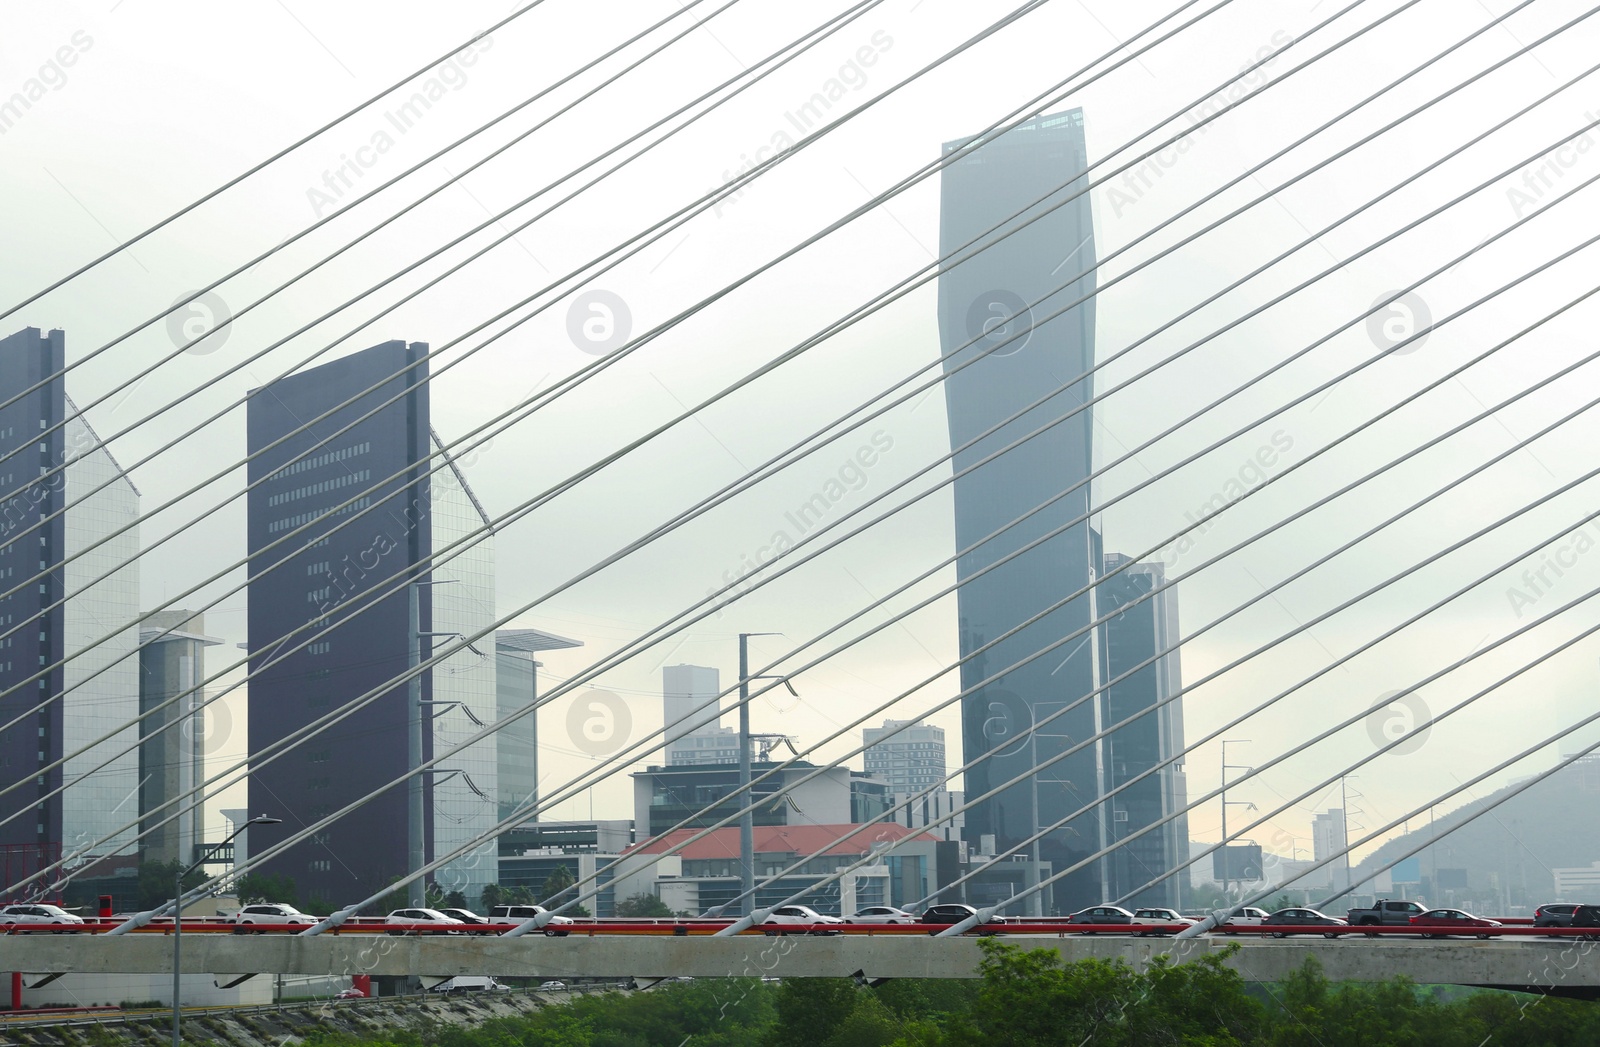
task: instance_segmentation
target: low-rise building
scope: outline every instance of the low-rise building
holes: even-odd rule
[[[768,760],[751,764],[753,781],[769,771],[778,771],[764,781],[755,781],[751,790],[757,803],[752,819],[757,826],[804,824],[843,824],[867,822],[887,811],[892,803],[888,782],[846,767],[821,768],[802,760],[784,766]],[[740,800],[738,765],[724,765],[653,767],[633,775],[635,824],[640,837],[653,837],[680,827],[701,829],[736,815],[745,804]]]
[[[939,839],[892,823],[867,824],[760,825],[754,832],[756,907],[776,906],[799,894],[799,901],[826,915],[845,915],[869,905],[906,905],[920,900],[938,889],[936,858]],[[741,890],[739,829],[730,825],[689,843],[696,830],[683,829],[636,844],[612,867],[614,888],[619,897],[654,892],[673,909],[698,913],[730,904]],[[862,862],[889,844],[898,844],[893,852]],[[861,862],[839,879],[823,883],[830,875]],[[664,858],[665,852],[682,843],[682,850]]]
[[[1589,903],[1600,896],[1600,861],[1587,866],[1580,867],[1552,868],[1556,896],[1562,900]]]

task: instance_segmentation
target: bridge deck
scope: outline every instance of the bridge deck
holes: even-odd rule
[[[706,938],[638,935],[549,937],[250,936],[184,935],[183,970],[227,979],[243,973],[448,976],[466,974],[543,978],[642,978],[759,976],[830,977],[862,972],[868,978],[973,978],[981,957],[978,938],[929,938],[925,934]],[[1233,940],[1242,947],[1227,962],[1250,981],[1278,981],[1313,955],[1334,980],[1380,981],[1404,974],[1419,982],[1519,988],[1540,987],[1578,995],[1600,992],[1600,944],[1592,939],[1505,938],[1486,941],[1427,940],[1393,937],[1341,939],[1202,938],[1192,939],[1020,935],[1006,938],[1022,947],[1054,947],[1067,961],[1090,957],[1117,958],[1141,968],[1157,955],[1169,955],[1181,962],[1226,949]],[[42,976],[57,973],[170,973],[173,943],[169,935],[0,935],[0,969]]]

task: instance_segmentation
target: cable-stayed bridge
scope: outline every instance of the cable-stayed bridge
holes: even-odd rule
[[[421,975],[427,984],[490,970],[500,977],[650,981],[682,977],[855,977],[866,983],[889,978],[971,978],[981,959],[977,937],[957,937],[930,943],[925,934],[730,937],[617,934],[526,941],[493,937],[370,937],[359,935],[239,937],[201,933],[185,949],[184,971],[212,975],[221,986],[256,975],[359,975],[395,979]],[[1390,935],[1379,941],[1273,940],[1269,938],[1170,940],[1040,934],[1015,938],[1022,947],[1055,949],[1065,960],[1120,960],[1141,971],[1157,956],[1183,962],[1218,953],[1249,982],[1281,982],[1312,956],[1333,980],[1382,981],[1401,971],[1421,983],[1449,983],[1588,999],[1600,997],[1600,975],[1589,961],[1594,942],[1529,937],[1488,942],[1423,942]],[[58,974],[170,972],[170,934],[120,937],[54,936],[23,942],[0,938],[0,964],[25,964],[30,988]]]
[[[1199,956],[1238,939],[1237,968],[1270,981],[1313,954],[1332,976],[1590,991],[1589,945],[1509,923],[1480,942],[1210,936],[1221,913],[1290,898],[1331,913],[1380,892],[1513,917],[1582,888],[1582,820],[1557,854],[1521,842],[1523,812],[1595,788],[1592,454],[1592,181],[1593,10],[1549,1],[1462,14],[1435,0],[1361,0],[1301,14],[1239,61],[1210,59],[1253,22],[1249,0],[1172,3],[1094,47],[1082,33],[1049,64],[1018,59],[1080,16],[1039,0],[999,12],[917,15],[871,0],[765,21],[736,0],[698,0],[664,16],[624,17],[538,82],[479,81],[495,101],[337,209],[230,252],[174,304],[119,300],[86,340],[30,324],[86,312],[101,273],[261,188],[339,130],[383,113],[411,133],[445,72],[574,28],[529,3],[370,97],[94,258],[8,280],[0,355],[0,831],[9,900],[44,903],[124,890],[148,862],[170,868],[174,888],[80,934],[0,936],[0,967],[32,973],[171,970],[161,917],[226,890],[292,882],[313,919],[290,935],[184,934],[182,969],[218,973],[510,974],[647,978],[728,974],[790,907],[970,906],[941,931],[784,937],[786,976],[970,977],[978,932],[1018,918],[1065,956]],[[556,887],[501,937],[363,935],[360,919],[433,903],[490,909],[516,871]],[[748,129],[749,110],[810,81],[819,61],[830,76],[709,191],[676,173]],[[560,914],[616,911],[637,898],[723,921],[694,934],[543,933]],[[1071,935],[1052,921],[1108,904],[1198,911],[1172,940]],[[691,76],[672,64],[725,28],[742,44],[736,68]],[[585,805],[593,842],[522,845]],[[849,155],[873,164],[840,206],[820,186]],[[1493,823],[1521,850],[1475,861],[1467,827]],[[469,179],[495,187],[468,221],[445,204]],[[233,861],[216,860],[206,816],[228,805]],[[660,728],[635,699],[674,671]],[[631,806],[632,836],[606,850],[598,823]],[[937,133],[903,155],[895,136],[942,110]],[[740,658],[731,685],[703,666],[714,646]],[[555,343],[572,353],[534,375],[522,357]],[[506,246],[539,264],[504,287]],[[560,247],[546,266],[519,237],[530,230]],[[427,319],[417,342],[378,333]],[[1023,67],[1013,89],[975,87]],[[882,245],[898,228],[919,254]]]

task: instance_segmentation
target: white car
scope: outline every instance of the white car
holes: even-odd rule
[[[843,922],[849,924],[910,924],[918,922],[918,917],[904,910],[891,906],[867,906],[851,916],[844,917]]]
[[[809,907],[802,905],[786,905],[775,908],[762,923],[763,927],[832,925],[842,925],[844,921],[837,917],[821,915]],[[817,934],[839,933],[839,932],[818,929],[811,932]],[[783,932],[774,930],[766,933],[775,934]]]
[[[323,918],[303,913],[291,905],[284,903],[259,903],[244,906],[230,920],[238,929],[257,925],[266,926],[282,926],[309,927],[319,922]],[[240,933],[251,933],[245,930]]]
[[[555,980],[542,982],[538,987],[538,991],[564,991],[567,987],[563,982]]]
[[[1218,925],[1221,929],[1229,931],[1240,928],[1259,927],[1269,914],[1260,908],[1247,906],[1233,910],[1229,916]]]
[[[0,909],[0,926],[21,927],[27,925],[52,925],[59,927],[85,924],[83,919],[54,905],[46,904],[14,904]]]
[[[1185,927],[1195,925],[1198,921],[1182,916],[1175,910],[1168,908],[1152,907],[1137,909],[1133,914],[1132,923],[1136,925],[1173,925]]]
[[[488,919],[493,922],[520,922],[538,917],[549,910],[539,905],[498,905],[491,908]],[[568,936],[575,921],[570,917],[555,915],[545,925],[542,932],[547,936]]]
[[[467,926],[461,921],[445,915],[437,910],[428,908],[406,908],[391,912],[383,921],[388,925],[424,925],[410,930],[391,930],[386,933],[393,935],[416,934],[441,934],[458,933]]]

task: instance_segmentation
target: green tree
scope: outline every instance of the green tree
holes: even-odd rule
[[[813,1047],[827,1043],[845,1024],[856,1007],[858,990],[853,980],[836,978],[787,978],[780,983],[776,997],[777,1020],[766,1041],[766,1047]]]
[[[175,896],[175,881],[183,866],[176,862],[145,861],[139,865],[138,880],[138,904],[141,911],[154,909],[172,901]],[[204,872],[194,870],[183,877],[182,886],[184,891],[192,890],[210,878]]]
[[[671,918],[677,914],[656,895],[648,892],[642,892],[628,897],[616,903],[615,916],[625,918]]]
[[[468,908],[465,894],[459,890],[446,891],[436,883],[429,883],[425,895],[426,906],[433,908]]]
[[[567,902],[569,892],[575,896],[574,886],[575,880],[570,870],[563,863],[555,869],[544,882],[542,889],[543,900],[538,903],[548,908],[554,909]],[[593,915],[588,908],[580,904],[563,911],[565,915],[587,917]]]
[[[559,897],[572,888],[575,882],[573,875],[566,865],[562,864],[556,867],[546,879],[542,887],[542,903],[547,907],[553,907],[567,899]]]
[[[871,991],[857,991],[852,1009],[835,1027],[832,1033],[824,1043],[825,1047],[886,1047],[902,1034],[902,1024],[893,1011],[885,1005]]]
[[[1256,1043],[1267,1019],[1263,1008],[1250,997],[1239,974],[1224,964],[1238,946],[1178,966],[1159,956],[1143,974],[1120,961],[1090,959],[1064,964],[1058,952],[1047,948],[1027,950],[991,938],[980,941],[982,984],[967,1019],[952,1024],[951,1043],[988,1047],[1026,1047],[1062,1043],[1090,1043],[1107,1047],[1141,1047],[1153,1043],[1190,1044],[1211,1047]]]
[[[410,903],[409,886],[394,888],[382,896],[367,909],[377,915],[384,915],[397,909],[409,907]],[[389,880],[391,885],[398,883],[401,877],[395,876]]]
[[[291,877],[281,874],[248,873],[235,880],[235,893],[242,904],[272,902],[296,905],[298,898],[295,882]]]

